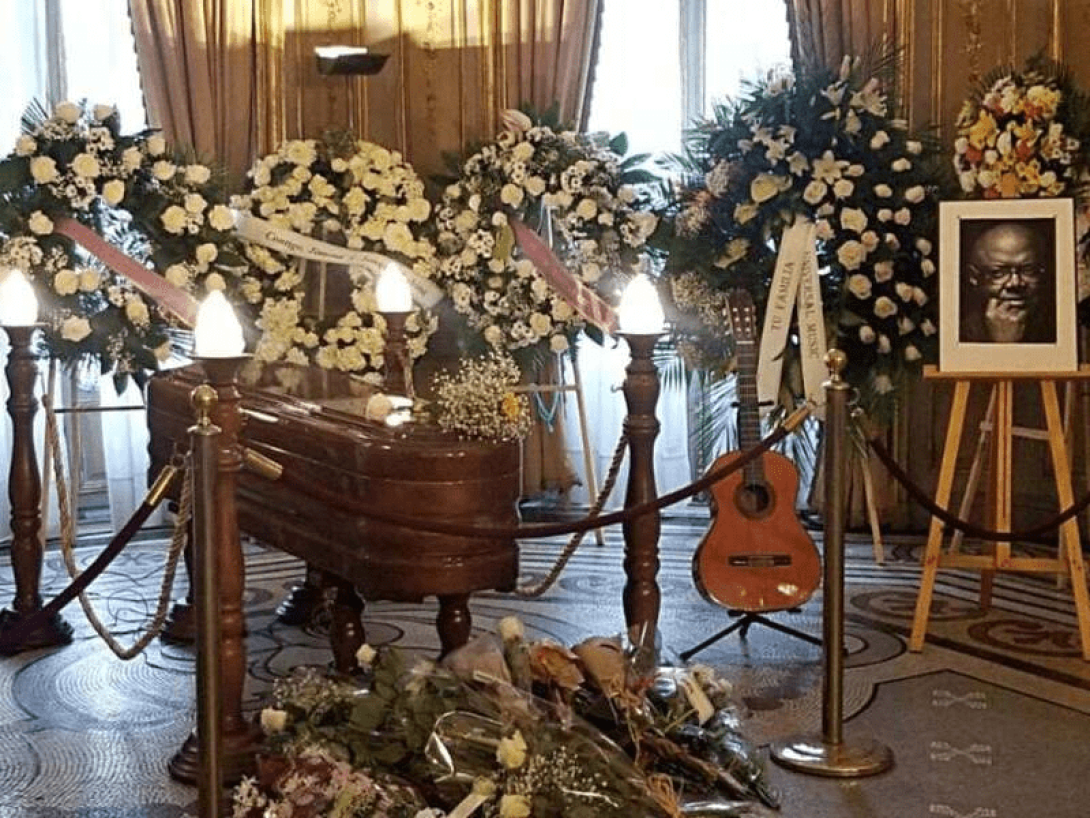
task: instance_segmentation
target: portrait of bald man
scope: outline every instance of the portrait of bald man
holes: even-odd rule
[[[1055,223],[1048,219],[985,220],[961,221],[960,341],[974,343],[1050,344],[1056,342]]]

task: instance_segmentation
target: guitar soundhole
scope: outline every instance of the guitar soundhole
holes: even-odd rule
[[[765,483],[750,482],[740,485],[735,496],[735,503],[741,513],[749,517],[760,517],[769,511],[773,504],[773,495],[770,487]]]

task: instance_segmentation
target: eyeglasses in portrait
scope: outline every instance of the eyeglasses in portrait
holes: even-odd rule
[[[1036,199],[971,202],[945,202],[940,205],[940,370],[950,372],[1013,373],[1074,371],[1077,367],[1073,199]]]

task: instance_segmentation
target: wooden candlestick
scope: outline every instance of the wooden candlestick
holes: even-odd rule
[[[659,391],[659,377],[651,355],[660,334],[622,334],[629,344],[631,358],[627,367],[623,390],[627,411],[623,426],[629,442],[629,473],[625,504],[626,508],[657,498],[654,470],[654,445],[660,426],[655,414]],[[622,524],[625,547],[624,567],[627,579],[623,594],[623,604],[630,641],[642,649],[654,650],[660,606],[660,590],[656,580],[659,568],[658,545],[660,530],[660,512],[650,511]]]
[[[13,537],[11,547],[12,567],[16,589],[11,611],[0,611],[0,630],[7,630],[41,608],[40,581],[43,558],[40,505],[41,497],[41,481],[33,435],[34,418],[39,404],[33,389],[37,371],[37,355],[33,348],[33,337],[38,325],[5,326],[11,347],[5,373],[9,387],[8,410],[12,425],[12,452],[8,488],[11,507],[11,526]],[[72,627],[57,615],[5,650],[9,653],[67,644],[72,641]]]
[[[245,720],[242,710],[243,688],[246,670],[245,625],[242,603],[245,579],[237,513],[236,488],[243,461],[239,438],[242,422],[236,376],[247,357],[197,358],[216,394],[216,402],[210,413],[212,423],[220,429],[214,502],[210,523],[216,542],[219,601],[218,619],[220,628],[219,685],[221,702],[220,729],[222,744],[222,771],[224,783],[233,783],[253,771],[259,731]],[[192,733],[168,765],[173,778],[194,784],[199,778],[199,746],[197,736]]]
[[[404,395],[412,400],[415,396],[405,329],[405,325],[410,312],[382,312],[387,326],[384,359],[384,389],[386,393]]]

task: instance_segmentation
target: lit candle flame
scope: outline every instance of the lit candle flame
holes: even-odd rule
[[[412,292],[406,277],[396,265],[390,264],[380,273],[376,286],[376,300],[379,311],[384,313],[403,312],[409,312],[412,308]]]
[[[22,271],[12,268],[0,282],[0,324],[7,326],[29,326],[38,322],[38,302],[31,285]]]
[[[664,312],[652,282],[646,275],[640,274],[635,277],[625,289],[618,310],[619,326],[621,333],[634,334],[658,334],[664,331]]]
[[[220,290],[212,290],[198,309],[195,330],[195,356],[200,357],[236,357],[243,354],[245,344],[241,325],[238,321],[233,310]]]

